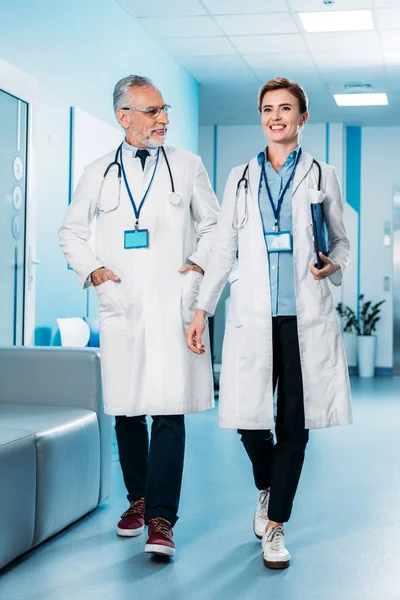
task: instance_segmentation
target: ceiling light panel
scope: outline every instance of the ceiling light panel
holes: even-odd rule
[[[270,35],[248,36],[236,36],[229,38],[240,53],[275,53],[290,54],[298,52],[307,52],[307,48],[300,34],[288,34],[284,35]]]
[[[300,19],[305,31],[309,33],[316,32],[360,31],[363,30],[373,30],[374,24],[371,10],[358,10],[356,11],[331,11],[309,12],[302,12],[298,13]]]
[[[141,18],[137,20],[155,39],[170,38],[188,38],[221,36],[222,32],[210,17],[199,16],[195,17],[173,17],[151,18]]]
[[[164,0],[151,0],[151,2],[143,2],[143,0],[117,0],[119,4],[127,9],[134,17],[162,17],[183,16],[206,15],[207,13],[204,7],[199,0],[175,0],[169,3]]]
[[[364,94],[363,93],[359,94],[334,94],[334,98],[338,106],[379,106],[388,105],[388,99],[386,93],[368,93]]]
[[[288,8],[286,0],[216,0],[202,0],[205,7],[213,14],[219,15],[228,14],[248,14],[263,13],[288,12]]]
[[[229,36],[241,35],[280,34],[298,33],[298,28],[291,14],[287,13],[272,13],[270,14],[244,15],[236,15],[216,16],[215,20],[224,32]]]

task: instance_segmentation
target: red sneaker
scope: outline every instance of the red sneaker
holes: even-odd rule
[[[121,515],[121,519],[117,526],[117,535],[125,537],[134,537],[140,535],[144,532],[144,523],[145,501],[143,497],[141,497],[131,503],[129,508]]]
[[[148,532],[149,536],[145,546],[145,552],[160,555],[173,557],[175,554],[175,545],[172,538],[173,538],[172,527],[171,523],[162,517],[151,519],[148,525]]]

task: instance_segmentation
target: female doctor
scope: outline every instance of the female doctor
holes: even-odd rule
[[[188,347],[198,355],[205,351],[202,340],[207,315],[212,315],[237,257],[237,268],[231,276],[231,299],[225,334],[221,370],[219,414],[221,427],[237,428],[252,464],[255,482],[260,494],[254,520],[254,532],[262,541],[264,566],[277,569],[289,566],[290,555],[285,546],[283,523],[289,520],[303,464],[310,428],[322,428],[351,423],[350,392],[347,366],[330,286],[339,286],[349,259],[349,243],[343,222],[341,194],[334,167],[317,162],[300,147],[300,134],[308,118],[308,99],[301,85],[283,78],[266,82],[259,92],[258,107],[268,146],[247,164],[234,168],[229,175],[208,268],[202,282],[195,315],[187,334]],[[320,269],[316,268],[310,203],[322,202],[328,234],[329,256],[320,255]],[[273,394],[277,386],[277,415],[274,423]],[[270,431],[275,426],[276,444]]]

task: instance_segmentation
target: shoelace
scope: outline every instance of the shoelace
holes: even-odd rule
[[[284,548],[284,531],[282,525],[277,527],[272,527],[268,533],[267,542],[271,543],[272,550],[278,552],[283,552]]]
[[[260,514],[261,518],[266,519],[268,519],[268,510],[269,492],[267,491],[263,491],[265,492],[261,492],[259,501],[261,506],[260,510]]]
[[[161,517],[153,519],[152,518],[151,522],[153,525],[156,532],[168,537],[170,532],[171,526],[169,522]]]
[[[124,518],[131,515],[138,514],[143,515],[145,508],[145,503],[144,498],[140,498],[135,501],[132,502],[129,507],[121,516],[121,518]]]

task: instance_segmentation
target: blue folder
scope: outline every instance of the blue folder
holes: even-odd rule
[[[319,270],[324,266],[319,256],[319,252],[321,252],[326,256],[328,256],[328,235],[323,213],[323,202],[321,203],[312,203],[310,204],[312,220],[314,246],[316,254],[316,266]]]

